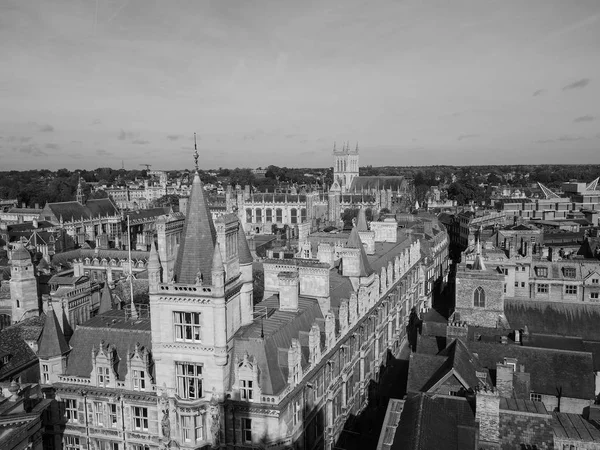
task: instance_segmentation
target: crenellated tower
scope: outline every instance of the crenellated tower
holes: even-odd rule
[[[335,143],[334,144],[333,152],[334,160],[334,181],[337,181],[340,186],[343,194],[349,190],[352,182],[355,177],[359,176],[359,148],[357,142],[355,149],[351,151],[349,142],[343,144],[342,149],[338,150]]]

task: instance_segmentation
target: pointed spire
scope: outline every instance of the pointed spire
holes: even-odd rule
[[[112,296],[110,289],[107,282],[106,282],[102,291],[101,296],[98,314],[102,314],[113,309],[113,305]]]
[[[220,247],[219,243],[217,242],[215,246],[212,261],[212,272],[224,272],[224,267],[221,254]]]
[[[334,140],[333,151],[333,153],[336,153],[337,152],[336,143]]]
[[[246,239],[245,234],[243,230],[243,227],[240,223],[238,233],[238,249],[239,263],[242,265],[246,264],[250,264],[254,261]]]
[[[83,205],[84,203],[83,192],[83,188],[81,182],[81,176],[79,176],[79,177],[76,194],[76,201],[81,204]]]
[[[360,249],[359,261],[360,265],[359,270],[361,277],[365,277],[370,275],[374,272],[370,265],[367,257],[366,252],[359,235],[358,230],[356,226],[354,226],[351,232],[346,245],[349,248]]]
[[[212,257],[216,240],[216,232],[207,201],[204,195],[204,190],[198,172],[196,172],[194,177],[188,202],[185,223],[174,269],[175,283],[194,284],[199,271],[204,283],[211,284],[211,273]]]
[[[197,148],[196,135],[195,131],[194,134],[194,148],[195,150],[194,155],[195,171],[198,172],[198,160],[199,156]]]
[[[42,333],[39,339],[38,348],[38,358],[45,359],[61,356],[68,352],[70,348],[61,329],[60,325],[53,309],[51,301],[49,301]]]
[[[159,256],[155,245],[153,241],[151,244],[149,259],[148,262],[148,270],[159,270],[161,269],[161,265]]]
[[[476,253],[475,260],[472,266],[473,271],[474,270],[485,271],[486,267],[483,259],[481,245],[480,236],[478,232],[476,239]]]
[[[357,227],[358,231],[368,231],[366,216],[366,209],[362,206],[359,211],[358,216]]]
[[[63,333],[67,342],[68,344],[74,332],[72,328],[69,323],[69,320],[66,313],[64,303],[61,304],[62,314],[62,325]]]
[[[355,153],[357,154],[359,153],[359,149],[358,140],[356,144]]]

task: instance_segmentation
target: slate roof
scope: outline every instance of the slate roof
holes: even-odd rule
[[[24,340],[37,340],[41,332],[45,315],[38,317],[33,317],[6,328],[0,331],[0,354],[7,355],[11,355],[8,363],[0,367],[0,381],[7,379],[18,374],[19,372],[33,364],[37,364],[38,359],[36,354]]]
[[[480,380],[476,375],[476,371],[486,372],[484,368],[478,360],[460,339],[455,339],[449,346],[434,356],[425,354],[413,353],[410,356],[408,386],[408,392],[421,391],[426,392],[433,388],[439,382],[450,375],[455,375],[462,383],[466,383],[465,389],[474,388],[480,384]],[[491,379],[487,375],[487,384],[491,386]]]
[[[415,393],[407,396],[396,432],[395,438],[391,448],[395,450],[467,450],[476,449],[478,431],[473,410],[465,398],[460,397],[434,396],[422,393]]]
[[[177,283],[194,284],[198,273],[202,274],[203,283],[212,284],[211,271],[212,259],[216,238],[216,232],[199,175],[196,171],[187,205],[186,218],[174,270]]]
[[[111,260],[109,259],[128,260],[128,253],[126,250],[110,249],[86,249],[80,248],[77,249],[55,254],[52,260],[52,265],[57,266],[64,265],[77,259],[83,259],[88,258],[92,260],[96,257],[100,260],[104,259]],[[133,261],[148,260],[149,256],[149,252],[145,251],[132,251],[131,256]]]
[[[515,411],[532,413],[541,414],[549,414],[543,402],[537,401],[519,399],[500,397],[500,409],[503,410]]]
[[[386,189],[390,189],[393,191],[404,191],[407,187],[408,184],[406,178],[402,176],[360,176],[353,178],[349,191],[352,192],[360,192],[363,190],[370,190],[375,189],[379,190]]]
[[[535,301],[535,302],[510,299],[505,299],[505,316],[513,329],[524,329],[526,325],[531,333],[549,334],[567,336],[580,336],[585,340],[600,341],[600,305]]]
[[[279,297],[274,295],[255,305],[255,311],[276,309],[271,315],[261,320],[256,320],[251,324],[241,327],[235,335],[233,345],[233,356],[242,359],[246,352],[256,358],[260,373],[261,392],[266,395],[278,395],[287,385],[288,370],[287,363],[287,351],[291,345],[293,339],[298,339],[301,332],[308,333],[315,322],[322,323],[324,318],[317,300],[309,298],[299,297],[297,312],[279,311]],[[308,352],[307,343],[300,339],[303,357],[302,364],[304,368],[308,363]],[[234,379],[232,371],[230,379],[232,383]],[[265,338],[260,338],[262,332]],[[235,370],[232,363],[231,370]]]
[[[552,412],[552,426],[555,438],[577,440],[587,442],[596,442],[596,445],[600,445],[600,431],[580,415],[570,413]]]
[[[46,359],[49,358],[63,355],[70,350],[55,313],[52,307],[50,307],[46,317],[42,333],[38,342],[38,357]]]
[[[248,264],[253,262],[253,258],[249,248],[248,244],[243,228],[240,223],[238,231],[238,248],[239,262],[241,265]]]
[[[71,339],[70,344],[72,348],[69,358],[66,374],[83,377],[90,377],[92,369],[92,348],[97,349],[102,341],[108,344],[113,344],[117,350],[118,362],[117,369],[118,379],[123,381],[127,372],[127,367],[126,363],[127,353],[133,351],[137,343],[151,351],[151,327],[149,318],[144,318],[133,321],[126,318],[124,310],[112,310],[103,314],[95,316],[85,323],[78,325]]]
[[[595,380],[592,354],[588,352],[577,352],[538,348],[476,341],[467,343],[470,350],[478,354],[479,362],[485,367],[494,371],[497,363],[503,361],[505,357],[516,358],[519,365],[523,364],[525,371],[531,374],[531,392],[555,396],[557,387],[562,387],[563,396],[582,399],[593,399],[595,395]]]
[[[97,217],[116,216],[120,214],[118,209],[109,197],[101,199],[90,199],[83,205],[76,201],[48,203],[44,209],[49,209],[58,221],[62,217],[64,221],[86,221]]]
[[[359,275],[362,277],[366,277],[370,276],[374,272],[370,265],[367,255],[359,235],[358,232],[357,227],[353,227],[347,242],[347,247],[356,249],[360,249],[359,264]]]

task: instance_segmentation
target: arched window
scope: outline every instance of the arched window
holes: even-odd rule
[[[247,210],[246,208],[246,221],[247,223],[251,223],[253,222],[253,218],[252,209],[248,208]]]
[[[300,210],[301,214],[301,223],[302,223],[306,222],[307,218],[307,212],[306,208],[303,208]]]
[[[267,210],[266,208],[266,222],[272,222],[273,220],[272,213],[272,209],[268,208]]]
[[[262,210],[258,208],[257,208],[255,212],[255,214],[256,220],[255,218],[256,223],[262,223]]]
[[[279,223],[283,222],[282,208],[277,208],[276,211],[276,222],[280,222]]]
[[[294,208],[292,208],[290,212],[290,221],[292,224],[296,224],[297,222],[297,210]]]
[[[485,293],[482,287],[478,287],[474,292],[474,306],[477,307],[485,307]]]

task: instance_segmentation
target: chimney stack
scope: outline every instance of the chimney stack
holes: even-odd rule
[[[281,311],[287,311],[294,312],[298,310],[299,284],[299,273],[290,271],[288,272],[281,272],[278,274],[279,288],[279,306]]]

